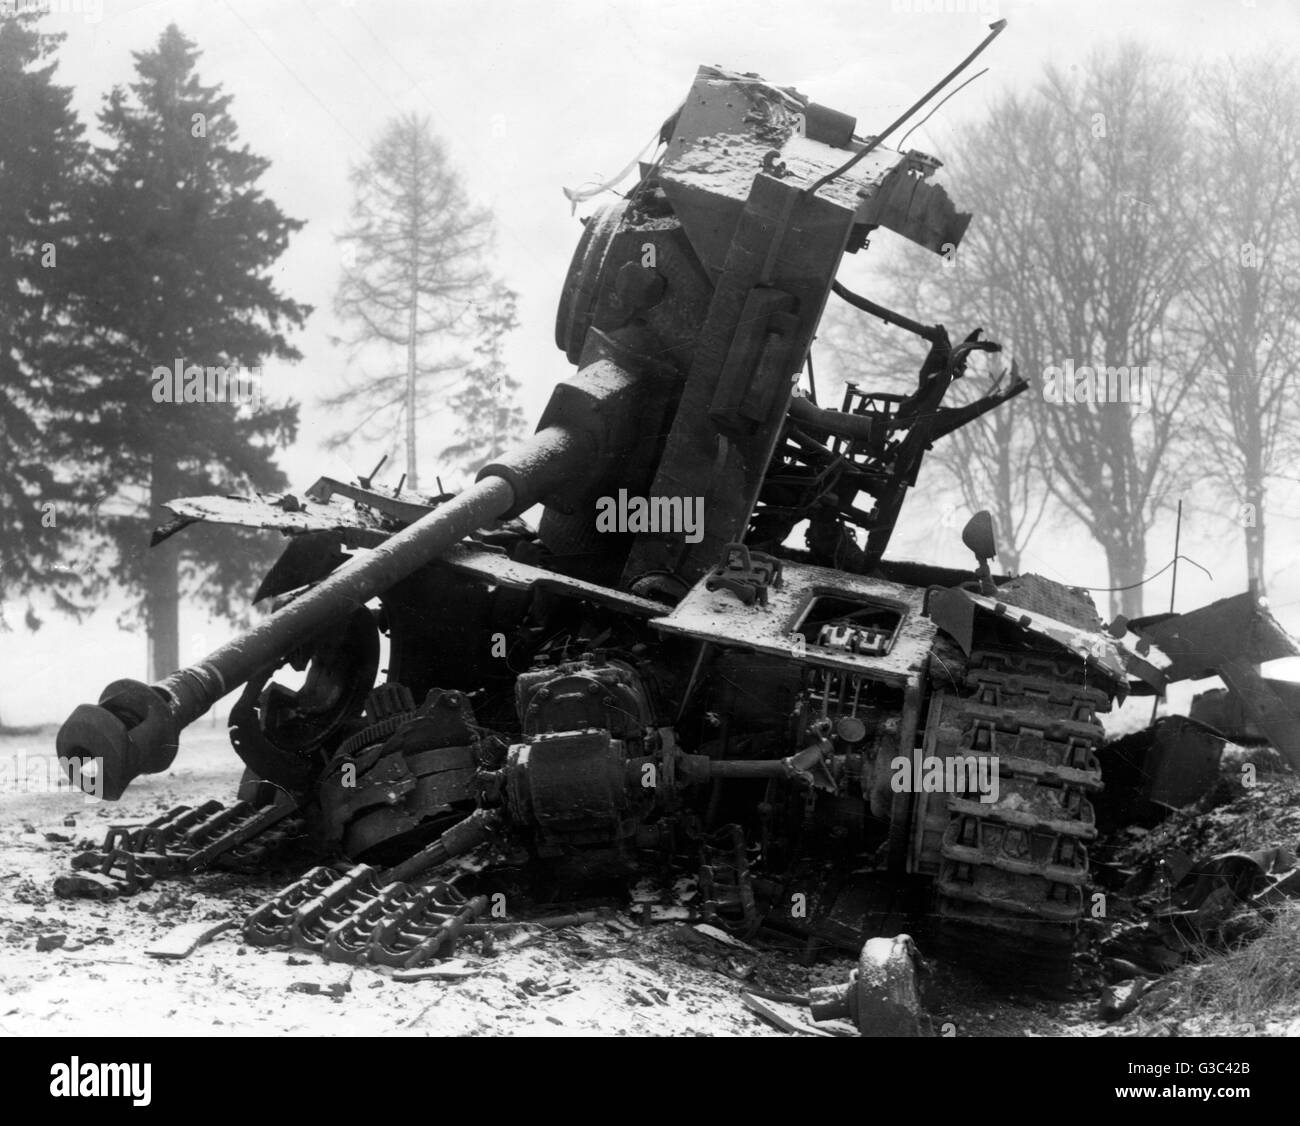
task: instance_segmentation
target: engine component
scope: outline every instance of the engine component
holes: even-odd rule
[[[411,695],[403,686],[388,685],[377,688],[368,701],[364,727],[343,743],[318,786],[322,836],[327,843],[341,845],[346,855],[362,859],[399,858],[467,815],[477,804],[476,775],[481,767],[490,766],[498,747],[480,738],[472,709],[462,693],[432,690],[418,709],[410,709]]]
[[[642,816],[653,805],[655,786],[643,786],[637,770],[650,762],[642,757],[653,720],[648,695],[639,675],[626,663],[594,653],[583,659],[528,671],[517,680],[516,695],[521,730],[530,741],[511,746],[503,773],[505,800],[514,822],[535,829],[538,855],[555,857],[571,847],[598,844],[618,845],[632,837]]]

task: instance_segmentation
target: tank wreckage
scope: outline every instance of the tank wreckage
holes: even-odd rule
[[[302,496],[181,499],[155,541],[199,520],[278,530],[289,543],[257,592],[274,610],[238,638],[154,685],[117,679],[59,730],[59,756],[93,767],[104,797],[117,799],[136,776],[169,768],[183,729],[237,687],[230,741],[248,769],[238,803],[177,809],[140,830],[121,829],[59,881],[61,893],[112,896],[203,865],[251,866],[284,836],[307,834],[325,859],[248,918],[248,942],[302,945],[334,958],[412,967],[493,932],[485,894],[465,895],[450,861],[484,847],[574,879],[654,870],[696,877],[692,916],[744,938],[766,928],[809,944],[858,949],[872,936],[899,936],[883,958],[918,940],[926,953],[1049,986],[1067,980],[1088,881],[1103,713],[1130,693],[1159,693],[1171,680],[1218,672],[1293,763],[1300,759],[1294,716],[1257,672],[1258,662],[1297,651],[1256,600],[1244,595],[1192,613],[1103,626],[1087,593],[1034,575],[995,576],[992,520],[976,513],[961,536],[976,558],[969,571],[885,558],[892,530],[929,447],[1027,389],[1014,367],[968,406],[943,405],[974,352],[1000,350],[977,329],[961,340],[855,295],[835,281],[839,263],[882,227],[938,254],[960,242],[969,221],[932,177],[938,160],[855,135],[855,119],[753,76],[703,66],[634,189],[587,220],[560,298],[555,340],[577,371],[555,387],[533,438],[481,470],[473,487],[435,497],[322,478]],[[925,344],[916,387],[904,395],[848,388],[837,409],[796,388],[831,292]],[[870,1027],[869,1001],[851,990],[821,1005]],[[698,503],[701,520],[688,532],[672,515]],[[274,680],[286,666],[300,673],[296,690]],[[519,516],[542,505],[535,532]],[[786,545],[802,524],[807,547]]]

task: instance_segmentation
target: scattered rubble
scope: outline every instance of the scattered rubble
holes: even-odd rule
[[[112,1032],[127,998],[141,1010],[142,1029],[168,1033],[303,1031],[477,1034],[786,1035],[858,1035],[851,1020],[816,1020],[807,1002],[820,991],[839,991],[860,967],[838,955],[811,965],[758,939],[744,941],[715,926],[670,920],[643,928],[634,914],[611,912],[564,929],[520,927],[528,946],[503,950],[510,928],[501,926],[495,954],[467,953],[410,971],[353,970],[349,993],[315,954],[288,955],[248,947],[227,929],[283,879],[274,871],[259,879],[211,871],[138,893],[147,911],[124,911],[125,903],[51,899],[48,883],[74,847],[20,831],[12,816],[2,846],[9,869],[0,883],[0,931],[7,953],[0,988],[9,999],[5,1027],[14,1031]],[[1097,950],[1121,921],[1136,935],[1152,913],[1175,912],[1163,926],[1180,935],[1183,921],[1213,922],[1226,949],[1218,953],[1208,941],[1169,947],[1170,963],[1153,967],[1111,945],[1096,957],[1096,985],[1085,976],[1074,999],[1061,1002],[991,988],[950,965],[933,963],[916,981],[934,1035],[1140,1036],[1204,1034],[1279,1035],[1300,1033],[1300,1007],[1287,1000],[1287,972],[1300,979],[1284,943],[1286,919],[1295,917],[1296,874],[1290,857],[1300,843],[1300,785],[1290,773],[1260,768],[1257,786],[1241,787],[1237,749],[1227,746],[1219,785],[1201,802],[1145,830],[1120,830],[1097,844],[1094,865],[1109,915],[1090,934]],[[151,941],[226,925],[183,959],[151,958],[144,953]],[[1224,926],[1244,914],[1263,926],[1254,941],[1223,938]],[[62,934],[62,945],[39,950],[40,939]],[[679,901],[658,891],[656,905],[670,909]],[[66,1001],[75,977],[78,1005]]]
[[[1300,782],[1270,750],[1225,744],[1212,775],[1201,770],[1181,809],[1151,799],[1162,775],[1167,797],[1171,763],[1136,760],[1147,740],[1130,737],[1111,744],[1110,759],[1125,755],[1143,770],[1141,787],[1129,785],[1127,809],[1141,824],[1114,825],[1094,850],[1094,877],[1101,890],[1102,917],[1092,920],[1091,937],[1101,975],[1108,981],[1097,1002],[1097,1017],[1127,1035],[1181,1035],[1216,1018],[1225,1007],[1239,1017],[1300,1004],[1300,972],[1276,980],[1272,989],[1261,988],[1248,1004],[1231,1003],[1240,976],[1270,976],[1260,968],[1261,950],[1276,944],[1300,913]],[[1194,760],[1204,748],[1204,735],[1195,731],[1189,753]]]

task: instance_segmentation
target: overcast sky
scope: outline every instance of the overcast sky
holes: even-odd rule
[[[1292,46],[1300,39],[1300,4],[1262,0],[1167,0],[1072,3],[1061,0],[833,0],[698,2],[631,0],[498,1],[494,0],[163,0],[141,3],[51,0],[45,28],[66,33],[57,80],[75,87],[78,113],[91,125],[106,90],[133,77],[132,52],[152,47],[171,21],[200,47],[199,77],[234,96],[232,112],[250,148],[273,161],[262,186],[288,215],[308,221],[277,270],[283,291],[318,310],[296,342],[306,358],[295,368],[268,370],[268,388],[303,402],[302,437],[281,459],[298,490],[323,473],[347,477],[372,465],[332,461],[317,448],[327,425],[313,400],[339,386],[346,358],[328,339],[339,330],[329,311],[340,262],[334,239],[347,219],[349,169],[392,116],[412,109],[428,114],[471,190],[498,217],[497,269],[521,295],[521,323],[507,354],[524,390],[530,424],[567,365],[552,341],[555,303],[580,227],[560,189],[607,178],[628,163],[680,101],[700,63],[754,72],[858,117],[860,134],[884,125],[975,46],[991,20],[1004,16],[1010,26],[980,61],[992,69],[914,135],[911,145],[942,155],[941,138],[1005,90],[1030,84],[1046,63],[1077,65],[1098,45],[1127,36],[1184,57]],[[39,635],[6,639],[7,660],[22,661],[23,680],[42,689],[25,701],[6,691],[0,714],[7,723],[57,720],[115,676],[144,674],[144,636],[119,636],[113,622],[118,604],[81,630],[51,617]],[[1184,530],[1187,549],[1215,573],[1213,584],[1188,567],[1180,578],[1179,606],[1184,609],[1244,588],[1242,549],[1220,526],[1195,526]],[[1032,545],[1025,568],[1081,585],[1106,585],[1102,554],[1081,538],[1064,565],[1058,543]],[[1276,571],[1300,546],[1300,496],[1279,493],[1270,520],[1270,566]],[[182,658],[191,660],[225,638],[225,629],[190,615],[182,620]],[[1300,579],[1283,575],[1271,587],[1280,618],[1300,632]],[[1168,558],[1171,530],[1158,528],[1148,543],[1152,570]],[[925,546],[953,564],[969,561],[953,534],[953,545]],[[852,264],[855,284],[870,276],[869,254]],[[979,205],[953,186],[956,201],[978,213]],[[1147,604],[1154,611],[1167,596],[1167,584]]]

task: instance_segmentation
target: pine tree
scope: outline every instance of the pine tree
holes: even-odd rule
[[[475,360],[466,371],[461,386],[447,401],[449,411],[457,420],[456,441],[442,451],[442,460],[460,470],[471,481],[479,469],[508,450],[525,435],[525,419],[517,401],[520,384],[509,373],[502,358],[502,345],[507,334],[518,325],[516,312],[517,294],[499,283],[476,310],[478,340],[474,347]]]
[[[283,332],[302,324],[311,310],[281,295],[268,273],[302,223],[288,218],[256,186],[270,164],[240,144],[229,97],[194,74],[199,52],[172,24],[152,50],[135,54],[138,81],[107,96],[99,125],[112,144],[97,150],[88,213],[87,247],[75,260],[86,298],[85,318],[94,340],[96,362],[83,373],[96,407],[78,430],[120,499],[136,499],[139,515],[102,521],[119,552],[113,575],[140,593],[150,641],[151,675],[160,677],[178,664],[178,603],[183,583],[219,613],[230,613],[236,597],[246,593],[271,548],[258,536],[200,525],[147,551],[150,529],[163,515],[159,506],[180,495],[284,487],[285,479],[273,460],[276,447],[296,436],[297,405],[267,405],[273,389],[261,385],[261,403],[160,401],[161,370],[190,367],[236,369],[255,378],[266,358],[299,359]]]
[[[60,609],[78,613],[105,578],[103,569],[73,569],[79,518],[93,499],[94,488],[65,424],[78,408],[78,388],[64,373],[77,343],[65,266],[74,235],[77,187],[84,175],[89,149],[71,106],[71,88],[55,85],[53,54],[63,37],[41,33],[33,16],[17,16],[0,21],[0,265],[0,599],[40,591]],[[0,601],[0,629],[15,625]],[[24,617],[30,629],[40,624],[30,604]]]
[[[419,490],[418,423],[445,404],[436,397],[455,384],[471,363],[457,350],[480,323],[475,308],[489,298],[492,279],[485,260],[492,238],[492,216],[487,210],[472,206],[459,177],[426,119],[410,115],[391,121],[362,164],[352,171],[354,198],[349,229],[341,236],[346,264],[335,302],[336,313],[351,327],[350,354],[383,369],[324,401],[324,406],[345,412],[352,423],[332,436],[326,444],[336,448],[360,439],[371,441],[400,433],[405,450],[406,488]]]

